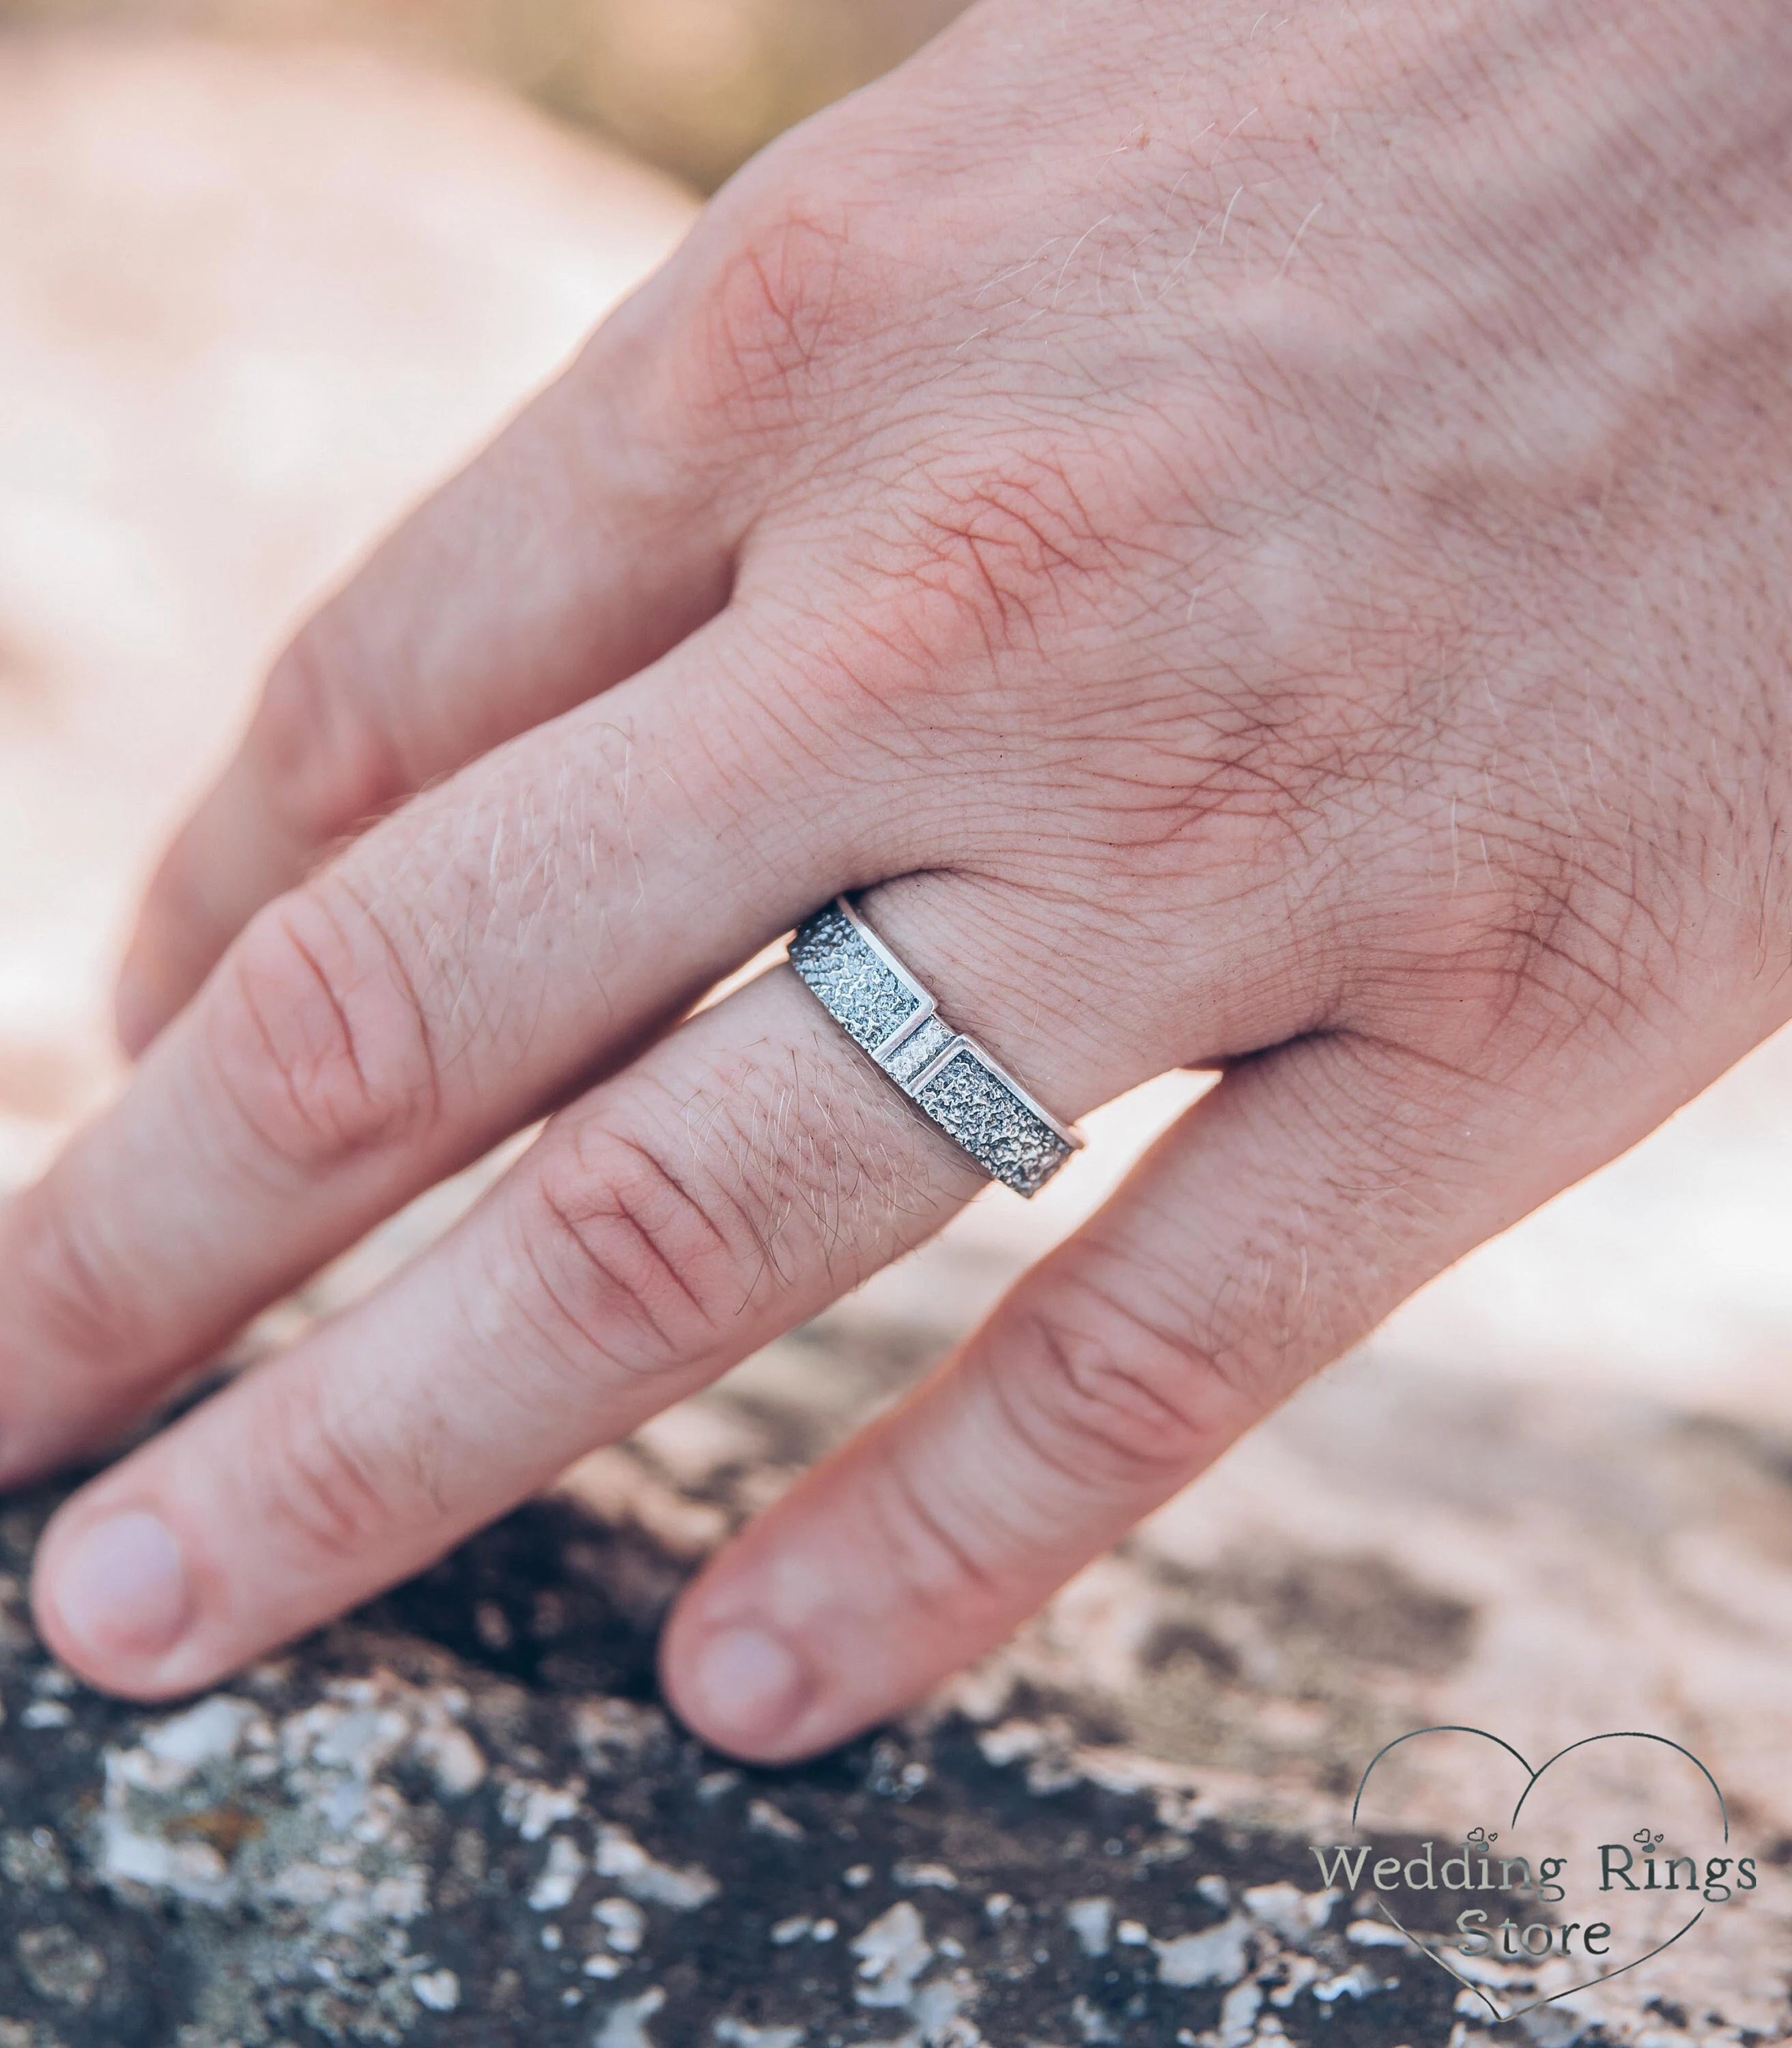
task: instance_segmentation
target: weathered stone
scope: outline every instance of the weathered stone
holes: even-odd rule
[[[20,1594],[47,1492],[0,1518],[6,1604],[0,1772],[7,1889],[0,1896],[0,2015],[78,2048],[387,2042],[873,2044],[1194,2043],[1222,2048],[1286,2038],[1362,2048],[1466,2042],[1485,2031],[1448,1978],[1413,1955],[1359,1897],[1322,1888],[1306,1842],[1336,1840],[1366,1745],[1449,1712],[1466,1684],[1491,1708],[1482,1645],[1509,1631],[1534,1595],[1494,1572],[1406,1578],[1394,1542],[1340,1560],[1292,1538],[1172,1569],[1154,1530],[1069,1593],[1008,1650],[914,1721],[807,1767],[766,1774],[725,1763],[678,1731],[653,1697],[652,1635],[685,1570],[638,1522],[603,1522],[572,1493],[527,1507],[408,1586],[193,1704],[151,1711],[99,1699],[48,1664],[31,1635]],[[1725,1922],[1722,1938],[1527,2021],[1534,2042],[1778,2039],[1792,2025],[1775,1963],[1785,1909],[1782,1871],[1769,1860],[1760,1912]],[[1577,1454],[1551,1432],[1494,1431],[1484,1413],[1360,1377],[1270,1425],[1258,1470],[1297,1471],[1303,1443],[1348,1449],[1379,1426],[1379,1395],[1413,1411],[1407,1447],[1447,1474],[1460,1460],[1497,1461],[1503,1487],[1458,1500],[1449,1523],[1482,1558],[1524,1557],[1523,1526]],[[1604,1441],[1666,1530],[1711,1488],[1750,1530],[1790,1486],[1765,1446],[1642,1412],[1606,1422]],[[805,1455],[848,1419],[801,1394],[787,1358],[757,1363],[712,1395],[692,1433],[716,1437],[743,1405],[772,1456]],[[904,1371],[843,1341],[850,1313],[797,1340],[814,1383],[873,1407]],[[1600,1534],[1596,1497],[1557,1530],[1585,1567],[1615,1569],[1629,1530]],[[749,1468],[720,1464],[699,1499],[731,1525],[754,1490]],[[1302,1497],[1344,1525],[1359,1486],[1312,1465]],[[1491,1964],[1476,1979],[1511,1992],[1523,1969]],[[33,1725],[27,1709],[48,1699],[68,1709],[60,1724]],[[1515,1736],[1537,1732],[1509,1687]]]
[[[1165,2041],[1218,2015],[1163,1959],[1225,1917],[1193,1887],[1192,1873],[1309,1883],[1298,1844],[1160,1808],[1150,1790],[1100,1784],[1070,1759],[1049,1790],[1028,1789],[1030,1757],[992,1766],[961,1716],[880,1737],[803,1771],[725,1773],[654,1705],[647,1688],[655,1604],[625,1610],[610,1582],[641,1583],[638,1534],[603,1528],[571,1503],[533,1506],[424,1579],[192,1705],[149,1712],[69,1689],[65,1724],[37,1729],[19,1712],[52,1669],[19,1623],[1,1670],[0,1792],[19,1851],[0,1905],[0,2013],[21,2025],[55,2027],[70,2048],[380,2042],[821,2041],[1006,2042],[1057,2038],[1079,2000],[1122,2040]],[[1066,1924],[1092,1868],[1158,1945],[1092,1956]],[[572,1683],[543,1672],[531,1623],[544,1586],[559,1592],[584,1654]],[[511,1632],[502,1651],[430,1626],[476,1584],[498,1586]],[[1392,1969],[1355,2007],[1442,2025],[1448,1984],[1392,1986]],[[47,1495],[7,1515],[5,1563],[16,1587]],[[1356,1961],[1336,1913],[1303,1937],[1335,1974]],[[439,1761],[457,1734],[484,1763],[444,1786]],[[1296,1952],[1266,1936],[1264,1961]]]

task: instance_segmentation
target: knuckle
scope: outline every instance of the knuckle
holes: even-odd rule
[[[1627,1033],[1638,1022],[1661,965],[1678,956],[1683,933],[1674,925],[1674,905],[1636,887],[1635,871],[1617,873],[1603,851],[1583,844],[1533,877],[1519,914],[1511,921],[1508,956],[1514,992],[1551,1022],[1546,1038],[1570,1039],[1592,1028]]]
[[[102,1236],[91,1226],[89,1207],[71,1201],[62,1175],[55,1172],[17,1197],[10,1218],[9,1263],[17,1289],[10,1305],[13,1314],[47,1339],[60,1356],[103,1364],[135,1352],[144,1340],[140,1311],[132,1310],[132,1290],[115,1272]]]
[[[898,1589],[902,1604],[937,1616],[948,1613],[961,1618],[981,1608],[999,1613],[1009,1590],[999,1562],[1010,1532],[999,1526],[999,1511],[988,1496],[973,1503],[933,1479],[905,1455],[875,1461],[862,1478],[858,1510],[880,1574]]]
[[[254,1493],[264,1527],[277,1543],[289,1544],[301,1554],[364,1565],[370,1552],[401,1526],[414,1522],[419,1505],[344,1425],[332,1407],[325,1383],[309,1375],[270,1375],[268,1383],[275,1411],[261,1440],[270,1447]]]
[[[304,1171],[403,1145],[432,1127],[440,1110],[440,1076],[427,1014],[398,942],[341,880],[326,879],[277,902],[258,917],[231,956],[227,976],[208,1012],[209,1050],[217,1080],[258,1146],[285,1165]]]
[[[799,396],[825,381],[825,364],[863,336],[877,295],[866,289],[868,253],[854,228],[852,208],[843,202],[828,203],[781,187],[767,196],[752,192],[716,223],[725,236],[725,246],[707,277],[692,327],[690,363],[700,399],[749,429],[787,423]]]
[[[888,592],[872,621],[882,644],[906,639],[913,649],[917,673],[937,676],[940,661],[1020,653],[1036,657],[1071,630],[1085,605],[1111,604],[1116,583],[1137,573],[1114,537],[1119,526],[1094,502],[1078,456],[1065,445],[1018,435],[966,460],[943,460],[926,464],[886,498],[878,540],[866,544],[865,580],[872,593]],[[880,615],[891,603],[897,608],[894,622]]]
[[[1049,1301],[1024,1311],[1022,1325],[1005,1339],[999,1391],[1015,1428],[1040,1460],[1082,1486],[1110,1492],[1177,1483],[1212,1458],[1235,1432],[1243,1405],[1238,1374],[1179,1329],[1167,1328],[1108,1287],[1087,1276],[1055,1287]]]
[[[574,1142],[549,1142],[520,1228],[533,1290],[580,1359],[594,1356],[629,1370],[650,1373],[685,1363],[723,1344],[753,1292],[754,1273],[743,1257],[742,1215],[696,1160],[675,1166],[661,1142],[611,1130],[586,1131]]]
[[[1671,893],[1638,889],[1621,850],[1614,856],[1587,842],[1561,844],[1495,818],[1477,828],[1478,844],[1495,846],[1498,875],[1444,902],[1422,895],[1399,929],[1367,952],[1357,965],[1355,1006],[1374,1027],[1410,1040],[1486,1082],[1523,1086],[1527,1073],[1545,1072],[1569,1046],[1596,1034],[1623,1041],[1647,1030],[1647,1013],[1667,965],[1683,955],[1685,921]]]
[[[369,676],[371,667],[338,601],[306,623],[273,665],[256,713],[250,742],[263,764],[264,799],[291,835],[308,844],[325,843],[383,812],[405,789],[405,779],[395,743],[380,719]]]

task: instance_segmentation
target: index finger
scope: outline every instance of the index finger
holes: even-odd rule
[[[303,630],[276,665],[239,751],[167,851],[145,898],[119,981],[117,1021],[126,1050],[139,1054],[192,995],[255,910],[302,880],[328,848],[429,783],[634,674],[716,614],[726,600],[735,524],[688,448],[676,453],[647,425],[641,379],[625,376],[624,345],[612,324],[572,372],[541,395],[482,457],[409,518]]]

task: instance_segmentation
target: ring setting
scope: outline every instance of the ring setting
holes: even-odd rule
[[[865,923],[844,894],[814,913],[797,929],[789,948],[789,964],[833,1018],[910,1100],[991,1177],[1026,1197],[1037,1193],[1084,1142],[1080,1132],[1054,1119],[983,1046],[944,1022],[934,996]]]

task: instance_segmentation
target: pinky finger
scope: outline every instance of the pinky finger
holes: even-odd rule
[[[1072,1575],[1201,1471],[1255,1422],[1463,1251],[1598,1162],[1522,1152],[1484,1090],[1402,1054],[1342,1037],[1297,1043],[1240,1066],[1169,1132],[1092,1223],[1029,1274],[960,1354],[906,1403],[815,1472],[714,1561],[681,1603],[662,1652],[667,1690],[696,1731],[726,1751],[782,1762],[824,1748],[912,1702],[936,1681],[994,1646]],[[754,1672],[772,1666],[804,1674],[799,1712],[755,1716]]]

